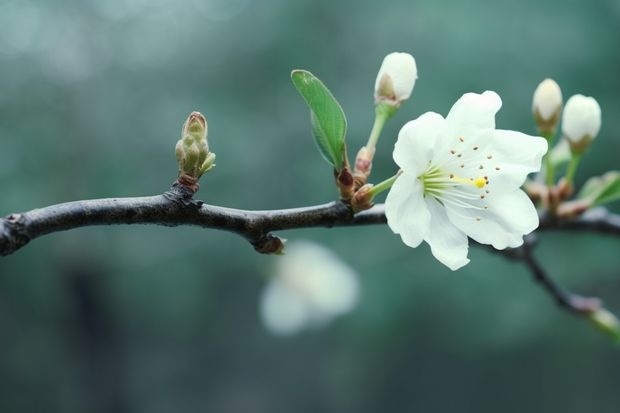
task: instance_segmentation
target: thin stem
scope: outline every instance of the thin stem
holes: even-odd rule
[[[582,155],[580,154],[575,153],[571,153],[571,159],[568,166],[565,178],[568,184],[572,186],[574,179],[575,173],[580,162],[581,158]]]
[[[398,177],[402,174],[402,170],[399,170],[395,175],[375,185],[370,189],[369,194],[373,198],[377,195],[386,190],[390,188],[394,183]]]
[[[552,162],[550,153],[555,134],[555,130],[551,131],[543,131],[539,130],[540,134],[547,140],[549,150],[547,152],[544,157],[545,173],[547,187],[551,190],[555,184],[555,175],[554,166]]]
[[[554,166],[551,160],[551,156],[547,153],[544,157],[545,169],[545,173],[546,183],[548,188],[552,188],[555,184],[555,176]]]
[[[533,248],[534,246],[532,241],[526,241],[521,248],[521,259],[530,270],[534,278],[555,300],[558,305],[570,311],[580,315],[589,315],[601,307],[601,300],[595,297],[584,297],[573,293],[563,288],[553,279],[549,276],[542,266],[536,259],[533,254]]]
[[[375,108],[375,117],[374,121],[366,147],[373,154],[375,149],[383,128],[388,120],[394,113],[394,109],[390,107],[389,108],[383,103],[378,103]]]

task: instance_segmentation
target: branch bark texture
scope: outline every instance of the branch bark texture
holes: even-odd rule
[[[176,185],[162,195],[141,197],[83,200],[54,205],[21,213],[15,213],[0,219],[0,255],[12,254],[32,240],[46,234],[87,226],[129,224],[151,224],[167,226],[192,225],[236,233],[247,239],[258,252],[273,253],[281,249],[281,241],[271,232],[279,230],[314,227],[354,226],[387,223],[383,205],[377,205],[368,210],[354,214],[348,206],[340,202],[332,202],[320,205],[289,209],[257,211],[236,209],[210,205],[192,198],[192,193]],[[541,216],[540,230],[566,230],[589,231],[620,235],[620,215],[613,214],[602,207],[590,211],[575,219],[562,220],[546,215]]]

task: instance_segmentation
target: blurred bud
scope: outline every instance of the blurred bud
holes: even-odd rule
[[[620,325],[617,319],[614,314],[607,310],[603,308],[599,308],[588,315],[589,318],[597,328],[604,332],[610,336],[618,342],[620,339]]]
[[[562,133],[569,142],[572,153],[582,154],[593,139],[596,138],[601,126],[601,110],[597,101],[593,98],[577,94],[568,99],[562,117]]]
[[[562,105],[562,95],[560,87],[554,80],[547,78],[539,84],[535,91],[533,96],[532,109],[539,131],[548,139],[553,135],[559,122]]]
[[[197,181],[203,173],[209,170],[214,166],[215,154],[209,152],[207,137],[207,122],[205,117],[199,112],[192,112],[188,117],[183,126],[181,138],[177,143],[175,147],[175,154],[179,164],[179,177],[178,182],[186,186],[195,191],[197,190]]]
[[[412,55],[405,53],[391,53],[384,58],[375,82],[375,91],[374,93],[375,103],[385,102],[397,107],[404,101],[410,97],[417,77],[417,68],[415,60]]]
[[[359,295],[359,287],[356,272],[327,249],[315,243],[299,241],[288,243],[285,255],[278,257],[273,275],[262,294],[260,301],[260,315],[264,324],[272,333],[280,335],[292,335],[306,328],[320,327],[330,322],[333,318],[351,311],[357,303]]]

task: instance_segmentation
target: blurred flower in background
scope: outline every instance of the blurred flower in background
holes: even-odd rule
[[[350,312],[355,306],[359,297],[358,275],[352,268],[329,250],[318,244],[307,241],[298,241],[286,244],[285,255],[278,257],[271,279],[262,294],[260,302],[260,316],[264,324],[272,333],[280,335],[292,335],[306,328],[321,327],[328,323],[338,316]]]

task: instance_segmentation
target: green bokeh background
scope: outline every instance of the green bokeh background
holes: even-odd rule
[[[598,140],[585,157],[577,181],[620,167],[620,77],[620,4],[617,0],[489,1],[392,1],[388,2],[253,0],[74,0],[38,1],[0,0],[0,215],[76,199],[156,194],[164,191],[177,175],[173,149],[185,116],[194,109],[208,116],[210,145],[218,157],[217,168],[204,177],[199,197],[213,204],[252,209],[285,208],[326,202],[336,197],[330,170],[312,143],[307,108],[288,80],[292,68],[306,68],[321,78],[339,99],[348,117],[350,153],[364,143],[373,120],[372,85],[382,57],[391,51],[407,51],[415,55],[420,75],[412,98],[389,124],[379,145],[373,174],[378,181],[395,172],[390,150],[401,124],[429,110],[445,114],[463,92],[496,90],[505,104],[497,118],[498,127],[534,133],[530,107],[534,87],[547,76],[559,82],[566,97],[578,92],[596,97],[603,110],[603,126]],[[426,246],[409,250],[385,226],[290,231],[280,234],[289,239],[311,239],[329,247],[360,272],[364,297],[355,311],[324,329],[285,339],[271,336],[257,319],[258,298],[275,257],[257,255],[238,235],[192,228],[126,227],[87,227],[43,237],[13,255],[0,259],[0,412],[367,412],[390,411],[449,412],[617,412],[619,404],[620,354],[607,339],[584,322],[558,310],[523,267],[479,248],[471,248],[472,264],[454,274],[434,260]],[[555,278],[578,292],[602,296],[612,310],[620,311],[620,240],[593,234],[544,233],[537,254]]]

